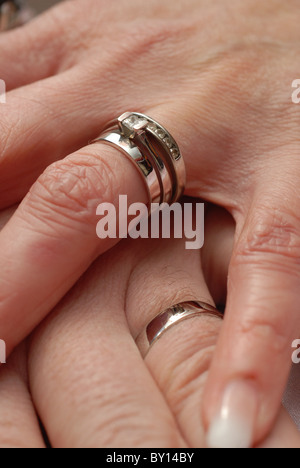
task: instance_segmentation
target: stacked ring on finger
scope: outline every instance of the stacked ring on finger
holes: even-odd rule
[[[153,203],[174,203],[180,198],[184,191],[186,179],[186,172],[183,158],[178,145],[175,140],[167,130],[156,121],[146,115],[135,112],[126,112],[117,119],[114,120],[107,125],[100,136],[90,143],[102,142],[116,147],[135,164],[145,181],[149,199],[149,206]]]

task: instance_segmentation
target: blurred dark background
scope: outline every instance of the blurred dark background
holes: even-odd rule
[[[62,0],[28,0],[27,4],[31,6],[38,12],[40,12],[60,2]]]

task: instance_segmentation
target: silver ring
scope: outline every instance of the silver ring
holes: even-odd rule
[[[160,183],[158,179],[157,175],[153,167],[152,163],[147,156],[141,152],[139,148],[135,145],[133,141],[123,136],[122,133],[117,130],[102,135],[100,139],[95,141],[101,141],[105,144],[115,146],[127,157],[136,164],[138,168],[140,173],[146,181],[148,196],[149,199],[153,200],[153,203],[160,203],[160,196],[161,192]]]
[[[146,357],[151,348],[169,329],[183,321],[199,316],[208,315],[223,319],[223,316],[216,308],[209,304],[198,301],[192,301],[188,302],[184,302],[173,306],[157,315],[138,336],[135,341],[143,357]]]
[[[118,118],[107,124],[102,134],[90,143],[103,142],[124,150],[123,152],[134,162],[143,176],[147,186],[150,203],[174,203],[180,198],[184,191],[186,179],[186,174],[184,162],[178,146],[175,140],[167,130],[157,122],[146,115],[134,112],[126,112]],[[133,157],[133,153],[141,153],[143,158]],[[157,192],[157,187],[159,187],[159,195]],[[144,170],[146,162],[147,170]],[[120,140],[122,141],[121,147]]]

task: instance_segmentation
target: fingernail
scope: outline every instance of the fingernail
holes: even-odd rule
[[[258,407],[258,395],[254,386],[249,382],[240,380],[234,381],[228,385],[224,393],[220,409],[209,427],[207,438],[207,444],[209,448],[251,448],[253,441],[254,429]]]

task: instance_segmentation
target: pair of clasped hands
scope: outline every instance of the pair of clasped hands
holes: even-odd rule
[[[7,103],[0,106],[0,192],[1,210],[0,257],[0,339],[7,343],[8,360],[0,369],[0,447],[45,447],[39,418],[52,447],[299,447],[300,435],[281,404],[291,366],[292,342],[299,337],[300,245],[300,136],[300,107],[291,100],[293,81],[300,76],[299,59],[300,50],[299,7],[298,1],[212,0],[144,1],[73,0],[64,2],[24,26],[0,35],[0,74],[7,86]],[[127,194],[129,203],[148,201],[145,187],[135,168],[119,151],[103,144],[87,145],[109,121],[128,110],[145,113],[163,124],[179,142],[187,169],[186,196],[207,201],[205,245],[201,251],[184,249],[184,240],[99,240],[96,235],[96,207],[102,202],[116,203],[120,194]],[[203,315],[174,326],[151,349],[144,361],[133,339],[161,311],[176,303],[195,299],[226,305],[225,320]]]

